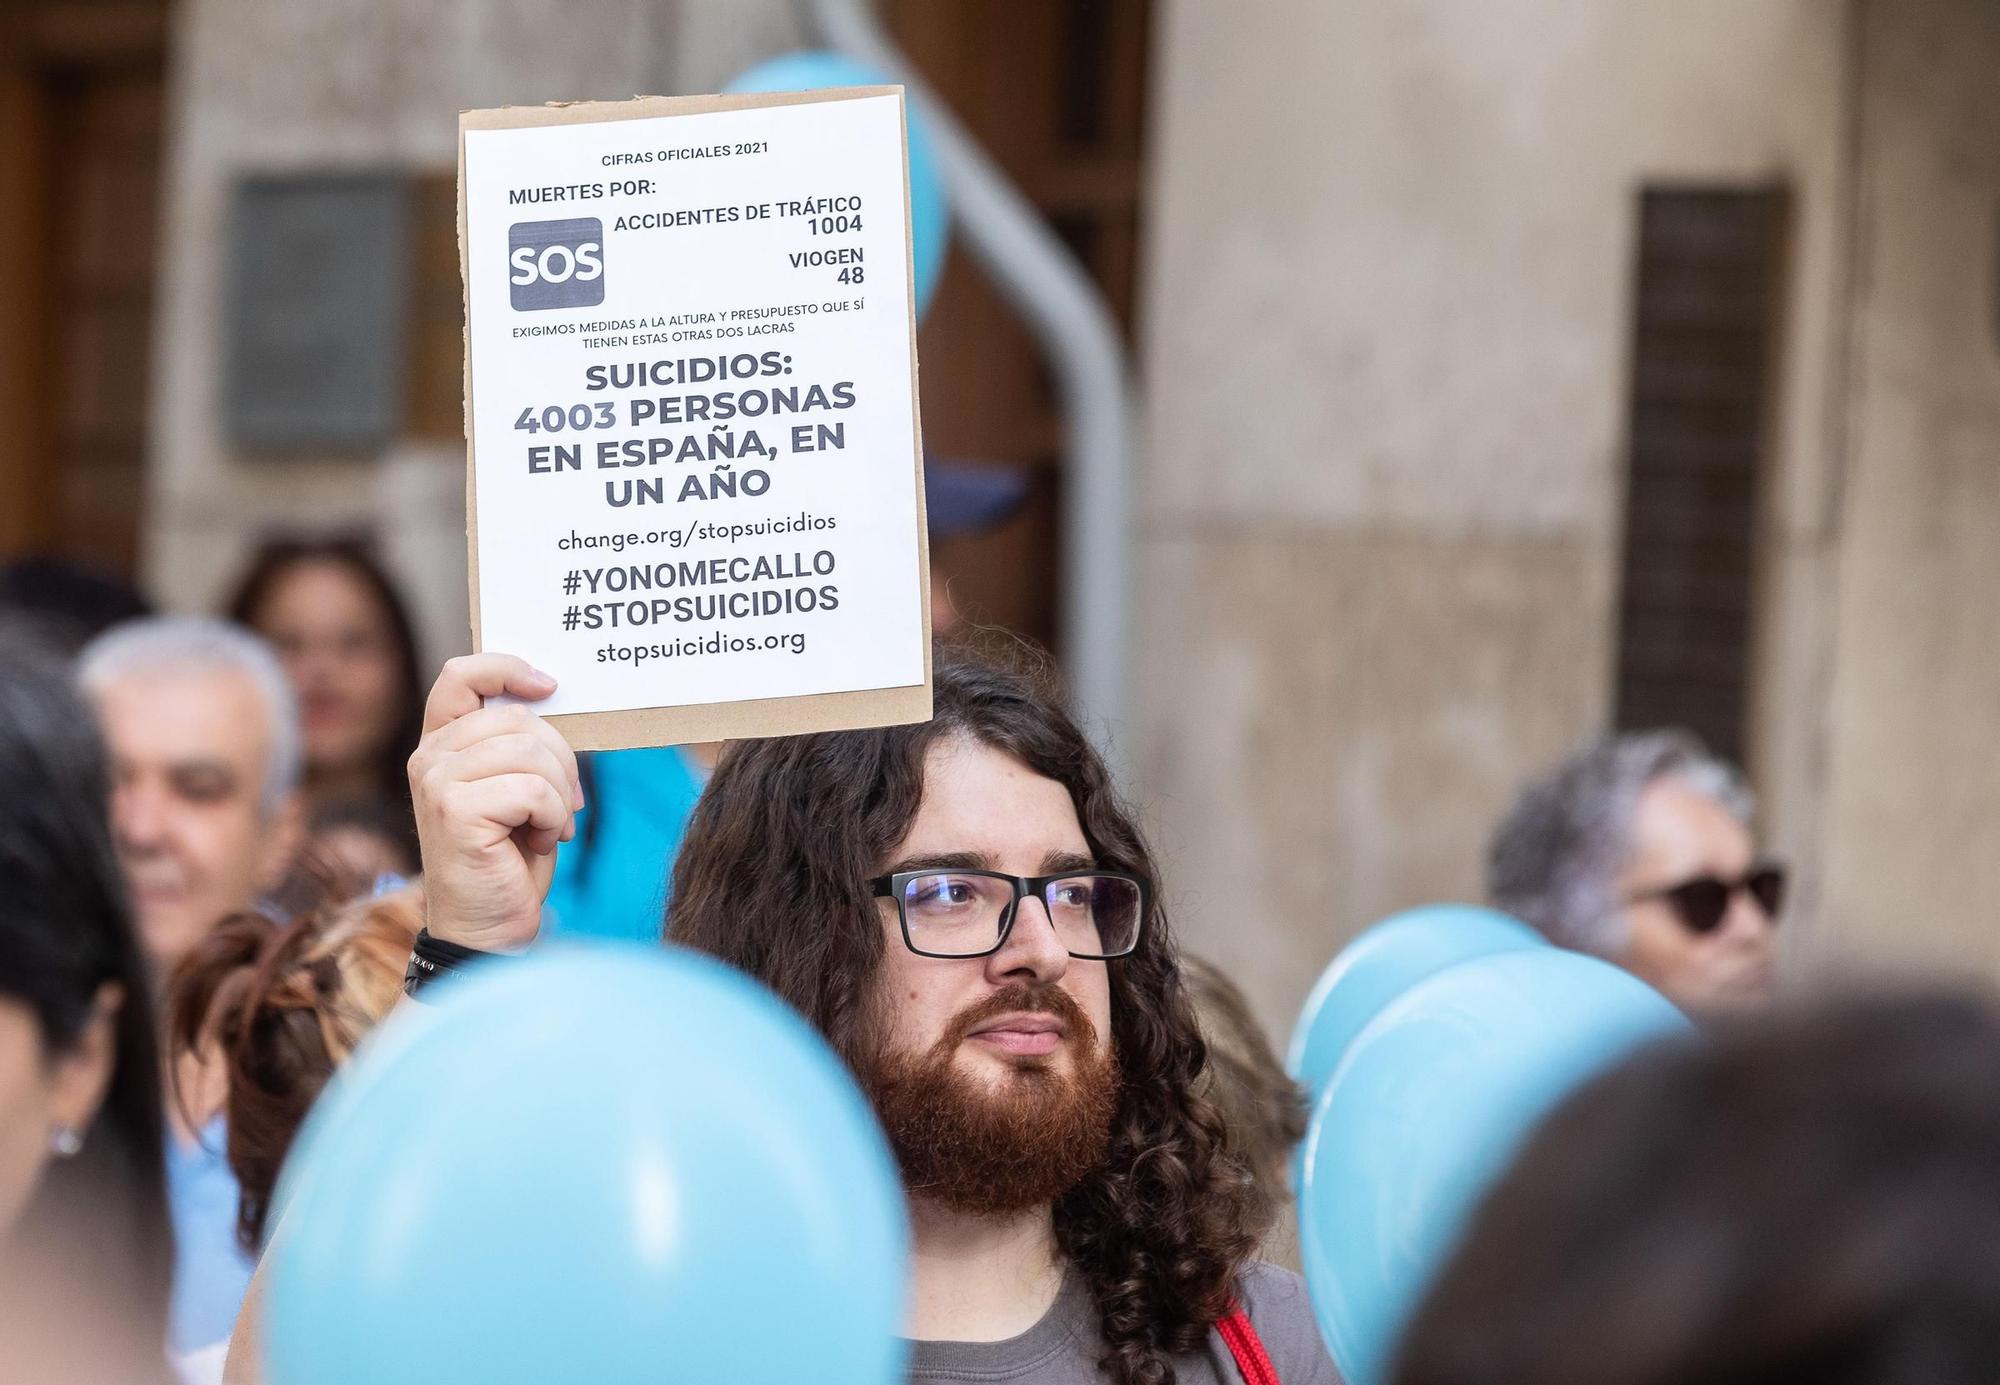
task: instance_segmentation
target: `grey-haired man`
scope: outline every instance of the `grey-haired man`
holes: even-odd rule
[[[127,622],[96,638],[80,655],[79,675],[99,714],[112,762],[112,827],[141,936],[161,979],[222,917],[250,908],[288,872],[301,839],[302,810],[297,791],[300,757],[296,698],[274,654],[254,635],[217,620],[157,617]]]
[[[1585,748],[1524,791],[1494,837],[1489,862],[1489,890],[1495,905],[1530,923],[1559,945],[1598,955],[1628,969],[1696,1017],[1762,1009],[1772,995],[1775,928],[1784,897],[1783,868],[1759,856],[1752,830],[1752,798],[1739,773],[1684,731],[1653,731],[1608,737]]]
[[[115,626],[84,647],[78,675],[98,712],[112,766],[111,826],[141,938],[160,982],[225,916],[253,908],[289,871],[302,837],[303,810],[297,789],[301,754],[296,698],[274,653],[256,635],[220,621],[194,618],[147,618]],[[222,1069],[199,1052],[169,1054],[175,1072],[168,1089],[168,1190],[177,1250],[168,1347],[177,1357],[207,1349],[228,1335],[253,1265],[234,1238],[239,1190],[226,1158]]]

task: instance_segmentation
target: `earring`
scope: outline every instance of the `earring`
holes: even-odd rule
[[[51,1132],[49,1138],[49,1150],[58,1158],[71,1158],[80,1153],[84,1143],[82,1134],[73,1126],[56,1126]]]

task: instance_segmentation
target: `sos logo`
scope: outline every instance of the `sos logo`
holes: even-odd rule
[[[596,217],[512,224],[509,231],[510,302],[517,311],[595,305],[604,301],[603,233],[601,223]]]

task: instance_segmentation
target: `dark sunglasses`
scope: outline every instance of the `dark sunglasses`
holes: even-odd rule
[[[1759,864],[1739,880],[1727,881],[1714,876],[1702,876],[1628,897],[1628,904],[1658,899],[1667,903],[1683,926],[1696,935],[1707,935],[1721,926],[1736,892],[1747,892],[1774,926],[1777,922],[1785,898],[1787,879],[1785,868],[1777,863]]]

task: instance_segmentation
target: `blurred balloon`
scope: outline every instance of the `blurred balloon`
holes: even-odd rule
[[[1388,1376],[1399,1331],[1448,1254],[1482,1193],[1503,1170],[1537,1122],[1578,1086],[1646,1041],[1693,1033],[1690,1024],[1669,1002],[1628,973],[1591,957],[1547,947],[1491,954],[1441,970],[1390,1003],[1356,1037],[1317,1104],[1304,1147],[1299,1213],[1301,1253],[1316,1319],[1340,1369],[1351,1385],[1381,1385]]]
[[[508,1385],[573,1380],[612,1384],[670,1379],[887,1385],[902,1379],[907,1237],[903,1197],[890,1153],[859,1090],[818,1035],[760,986],[715,961],[674,949],[581,946],[440,984],[437,1004],[405,1005],[356,1056],[309,1119],[286,1175],[286,1212],[270,1247],[266,1356],[273,1385]]]
[[[1361,933],[1340,952],[1315,985],[1294,1028],[1287,1056],[1287,1069],[1315,1098],[1337,1067],[1349,1044],[1379,1011],[1418,982],[1456,963],[1495,953],[1548,945],[1541,935],[1522,922],[1492,909],[1460,904],[1440,904],[1412,909],[1390,916]]]
[[[906,98],[905,104],[915,313],[921,316],[928,307],[941,276],[949,244],[950,211],[932,139],[915,104]],[[857,60],[829,51],[799,51],[765,61],[739,75],[724,89],[731,94],[812,90],[832,87],[896,85],[898,80]]]

